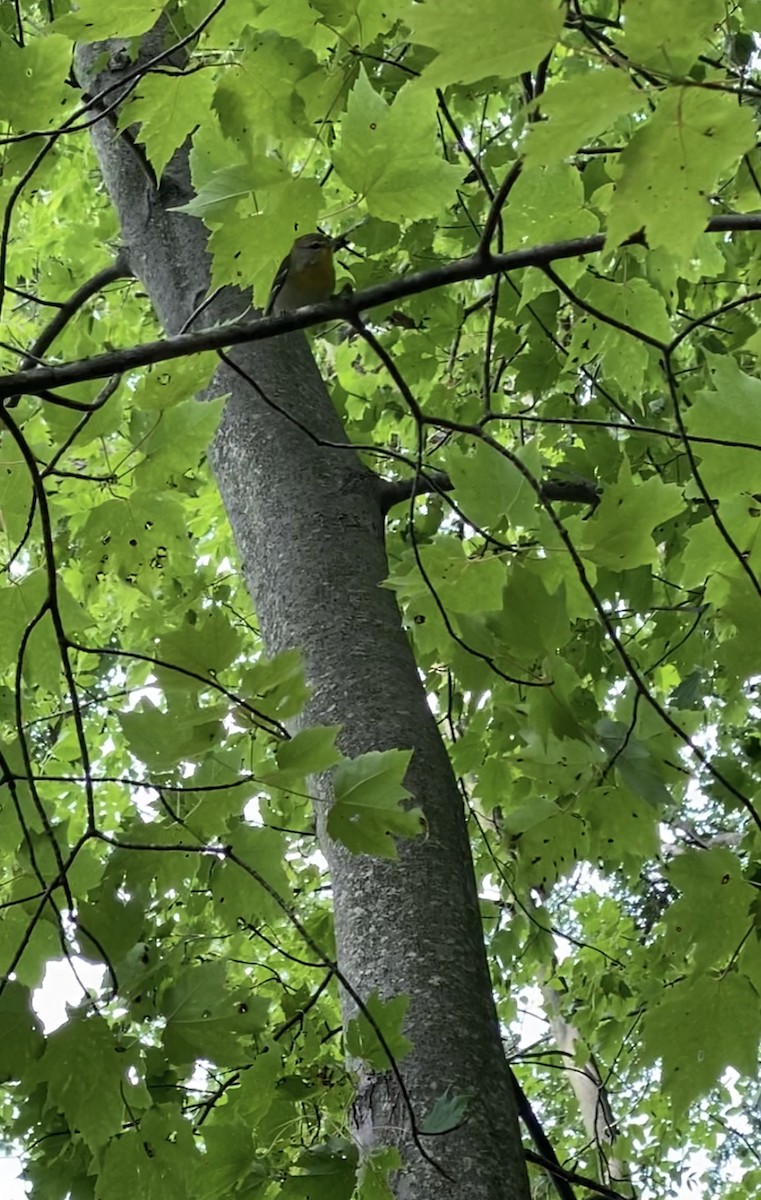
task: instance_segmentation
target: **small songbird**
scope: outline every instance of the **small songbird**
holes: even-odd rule
[[[335,269],[333,259],[333,239],[318,231],[303,235],[296,239],[287,257],[281,262],[275,277],[265,311],[265,315],[276,314],[319,302],[327,299],[332,295],[335,285]]]

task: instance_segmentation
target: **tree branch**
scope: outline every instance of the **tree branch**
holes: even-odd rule
[[[449,476],[446,472],[436,469],[431,469],[422,474],[418,474],[410,478],[390,480],[379,479],[379,494],[381,511],[385,517],[392,507],[409,500],[413,496],[442,492],[454,491],[454,486]]]
[[[209,329],[138,345],[54,367],[45,367],[13,373],[0,380],[0,400],[19,393],[39,394],[40,390],[66,386],[209,350],[259,341],[295,330],[307,328],[336,318],[351,321],[359,313],[439,287],[533,266],[544,267],[550,262],[600,253],[605,247],[605,234],[525,248],[501,254],[476,254],[433,268],[376,285],[354,294],[342,294],[322,303],[272,317],[235,322]],[[760,213],[726,214],[711,218],[705,231],[719,233],[761,230]],[[624,244],[645,244],[644,234],[638,232]]]
[[[447,473],[438,469],[430,469],[411,478],[390,480],[379,479],[380,504],[383,515],[387,515],[392,507],[409,500],[411,496],[454,491],[454,485]],[[541,483],[541,492],[546,499],[587,504],[594,510],[600,502],[602,491],[594,482],[582,479],[566,480],[556,480],[550,479]]]
[[[575,1200],[574,1192],[564,1170],[560,1164],[555,1151],[514,1072],[511,1069],[511,1073],[519,1118],[525,1126],[539,1153],[535,1157],[526,1151],[526,1156],[529,1161],[538,1161],[548,1172],[560,1200]]]
[[[591,1178],[581,1175],[555,1164],[532,1151],[526,1149],[525,1154],[526,1160],[541,1167],[554,1177],[575,1183],[608,1200],[629,1200],[624,1194],[606,1186]]]
[[[39,367],[42,356],[86,302],[109,284],[119,280],[134,277],[128,262],[126,251],[121,248],[114,262],[95,274],[83,284],[65,301],[61,303],[52,319],[45,327],[22,359],[20,370],[25,371]],[[7,408],[16,407],[21,397],[19,393],[8,398],[5,404]]]
[[[548,500],[588,504],[593,512],[601,500],[602,489],[592,481],[578,478],[571,480],[562,480],[552,479],[541,482],[541,492],[543,497]]]

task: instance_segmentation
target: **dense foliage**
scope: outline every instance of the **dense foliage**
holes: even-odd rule
[[[196,199],[190,210],[210,228],[214,288],[235,282],[261,303],[297,228],[345,235],[338,280],[356,289],[426,270],[430,287],[367,313],[368,336],[338,321],[318,327],[314,348],[351,442],[388,479],[437,472],[438,488],[391,510],[388,586],[394,589],[467,805],[495,990],[514,1069],[562,1162],[596,1176],[600,1162],[561,1066],[597,1064],[619,1133],[614,1149],[645,1196],[670,1196],[683,1177],[723,1200],[749,1196],[761,1186],[756,1068],[761,1017],[760,862],[761,492],[760,268],[761,188],[755,46],[761,3],[718,0],[481,0],[268,0],[79,0],[0,8],[2,367],[79,360],[159,336],[141,286],[117,267],[67,310],[72,294],[115,260],[119,233],[88,142],[88,123],[109,118],[80,93],[72,68],[74,42],[142,35],[166,12],[166,46],[187,38],[187,65],[165,61],[135,78],[113,134],[132,138],[137,162],[157,177],[187,138]],[[306,776],[339,763],[335,728],[287,734],[306,697],[298,650],[267,660],[205,455],[221,406],[195,401],[218,361],[208,352],[24,397],[5,412],[0,454],[0,1054],[2,1127],[40,1198],[351,1197],[356,1159],[345,1129],[351,1091],[332,971],[330,891],[313,838]],[[404,807],[404,754],[339,765],[333,833],[357,851],[385,854],[420,825]],[[45,1033],[30,1004],[52,959],[101,964],[104,973],[59,1028]],[[557,246],[509,272],[436,287],[436,269],[477,252],[486,226],[500,252]],[[375,1007],[403,1071],[402,999]],[[576,1031],[575,1064],[559,1055],[545,1023],[556,1012]],[[359,1180],[363,1200],[387,1195],[382,1161]],[[380,1054],[361,1021],[348,1035],[354,1053]]]

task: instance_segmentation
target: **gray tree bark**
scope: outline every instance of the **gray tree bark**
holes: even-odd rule
[[[332,875],[339,968],[364,1000],[375,990],[384,996],[409,995],[406,1031],[413,1049],[399,1066],[419,1124],[437,1099],[445,1093],[468,1097],[466,1116],[458,1129],[423,1141],[448,1178],[426,1161],[412,1141],[409,1116],[392,1073],[377,1074],[359,1064],[353,1129],[363,1151],[392,1144],[401,1148],[403,1165],[393,1184],[399,1200],[528,1200],[529,1192],[509,1072],[503,1052],[484,949],[477,893],[461,799],[391,593],[380,586],[387,572],[378,481],[351,450],[331,448],[326,442],[344,443],[345,435],[303,336],[291,336],[236,349],[233,359],[288,417],[271,408],[237,373],[221,368],[213,392],[230,395],[210,460],[240,551],[241,569],[253,598],[268,653],[296,646],[303,650],[312,696],[300,724],[340,723],[342,749],[348,756],[395,747],[414,750],[406,783],[428,819],[428,836],[400,846],[400,861],[393,864],[349,853],[326,836],[323,819],[331,798],[329,779],[317,780],[315,798],[322,844]],[[91,131],[106,187],[118,213],[132,268],[145,287],[167,333],[178,331],[207,292],[209,273],[205,231],[200,221],[168,209],[191,199],[186,153],[179,151],[156,189],[141,168],[133,146],[104,119]],[[119,44],[108,43],[109,63],[100,75],[93,74],[104,45],[85,48],[79,55],[79,80],[90,93],[120,79]],[[203,321],[214,323],[242,315],[246,299],[229,289],[205,310]],[[355,1006],[344,996],[345,1018]],[[146,41],[144,56],[158,48]]]

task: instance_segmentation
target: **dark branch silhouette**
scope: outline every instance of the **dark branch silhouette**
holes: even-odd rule
[[[475,254],[446,264],[382,283],[356,293],[343,293],[325,302],[276,316],[243,321],[142,344],[54,367],[44,367],[10,374],[0,379],[0,400],[21,393],[39,394],[41,390],[62,387],[197,353],[262,340],[338,318],[352,322],[358,314],[403,298],[455,283],[487,278],[495,274],[533,266],[542,268],[555,261],[588,256],[605,250],[605,234],[531,247],[500,254]],[[761,230],[761,213],[717,215],[708,222],[705,231],[719,233]],[[627,240],[627,244],[645,244],[643,233],[637,233]]]

